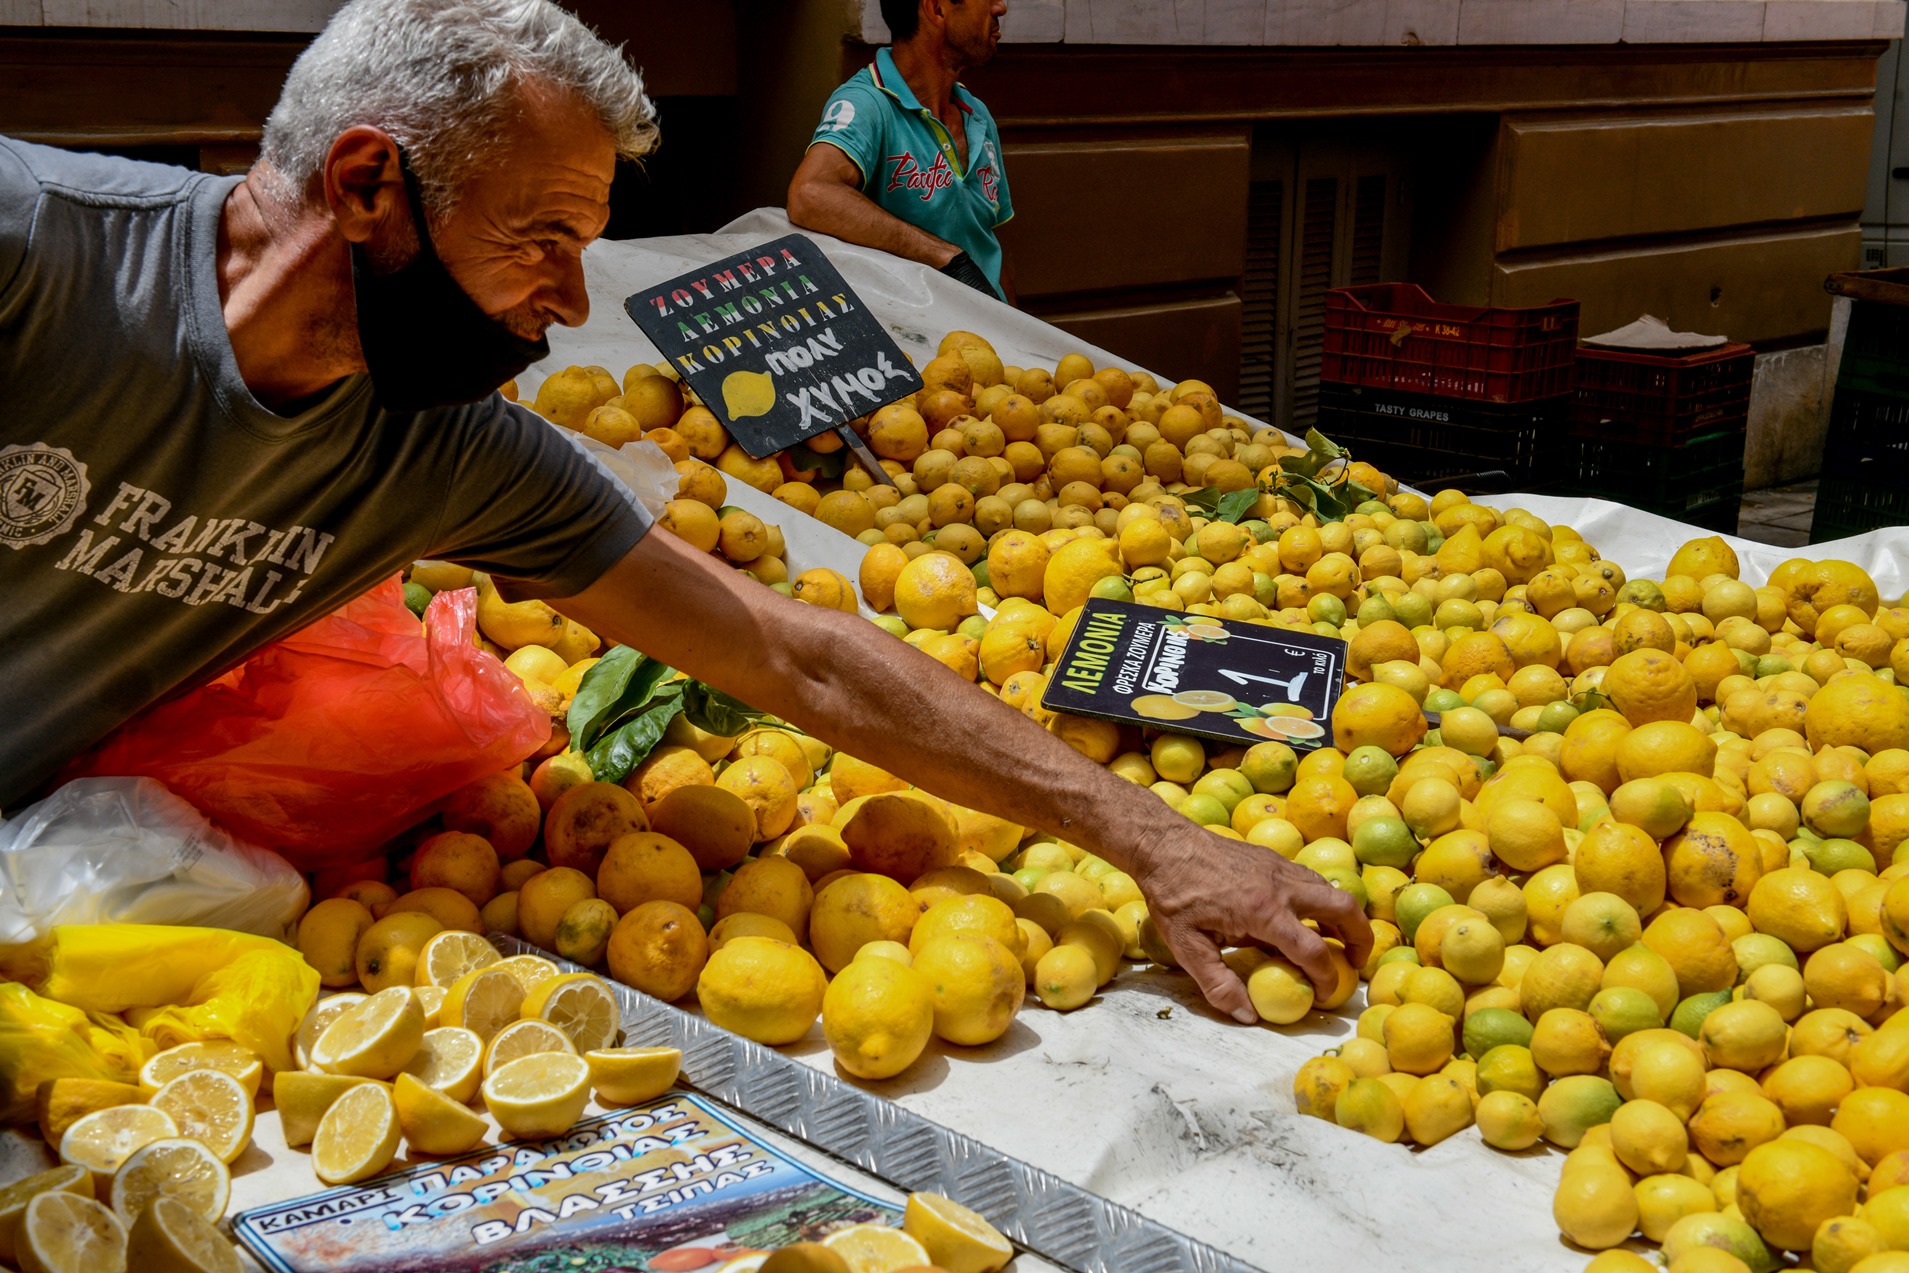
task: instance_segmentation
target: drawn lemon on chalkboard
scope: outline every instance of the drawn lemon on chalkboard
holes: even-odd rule
[[[1324,727],[1313,721],[1286,717],[1266,718],[1265,724],[1271,731],[1290,740],[1319,738],[1326,733]]]
[[[1211,712],[1226,712],[1237,706],[1237,700],[1232,696],[1222,691],[1210,690],[1187,690],[1179,692],[1172,696],[1172,701],[1183,706]]]
[[[1174,696],[1156,694],[1135,698],[1130,701],[1130,706],[1136,714],[1152,719],[1177,721],[1190,719],[1199,714],[1199,709],[1179,703]]]
[[[1259,709],[1263,715],[1278,717],[1290,717],[1311,720],[1314,714],[1311,710],[1299,704],[1289,703],[1273,703],[1262,705]]]
[[[726,413],[732,419],[760,416],[772,410],[776,401],[775,383],[771,374],[763,372],[738,371],[730,374],[723,381],[722,390]]]
[[[1216,624],[1189,624],[1184,629],[1185,635],[1191,638],[1211,642],[1224,642],[1231,636],[1226,629]]]

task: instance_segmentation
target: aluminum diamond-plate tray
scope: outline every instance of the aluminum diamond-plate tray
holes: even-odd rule
[[[698,1091],[907,1191],[929,1191],[945,1195],[979,1212],[1019,1246],[1074,1273],[1262,1273],[1244,1261],[812,1067],[736,1035],[697,1016],[606,978],[620,1005],[624,1043],[630,1046],[674,1046],[684,1053],[684,1078]],[[516,938],[493,934],[492,940],[507,953],[532,953],[578,971],[577,966]]]

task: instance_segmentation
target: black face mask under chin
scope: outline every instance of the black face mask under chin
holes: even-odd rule
[[[414,175],[400,149],[400,169],[420,248],[411,261],[393,272],[375,273],[363,244],[350,244],[358,336],[379,406],[389,411],[413,411],[480,401],[550,352],[547,339],[524,340],[488,314],[456,283],[434,250]]]

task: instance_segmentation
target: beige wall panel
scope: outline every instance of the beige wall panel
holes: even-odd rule
[[[1143,367],[1163,377],[1202,379],[1213,385],[1223,400],[1230,402],[1237,392],[1242,303],[1230,292],[1224,296],[1109,309],[1040,313],[1042,319],[1120,356],[1129,367]]]
[[[1235,136],[1006,144],[1004,159],[1017,214],[1002,230],[1019,291],[1025,296],[1065,294],[1183,283],[1191,280],[1236,278],[1243,270],[1250,141],[1244,129]]]
[[[1862,209],[1874,112],[1868,106],[1737,115],[1507,122],[1500,154],[1503,191],[1497,234],[1499,250],[1835,216],[1857,217]]]
[[[1820,284],[1831,273],[1857,267],[1861,233],[1855,225],[1783,234],[1770,234],[1647,250],[1619,251],[1497,265],[1491,303],[1505,306],[1536,305],[1561,296],[1584,300],[1580,334],[1592,335],[1618,327],[1645,313],[1665,318],[1675,329],[1725,335],[1736,341],[1763,342],[1797,339],[1828,329],[1831,301]]]

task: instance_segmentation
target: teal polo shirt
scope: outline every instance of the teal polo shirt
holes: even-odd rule
[[[983,103],[958,84],[953,96],[964,117],[969,162],[965,170],[952,138],[938,117],[922,105],[895,66],[890,49],[883,47],[871,65],[859,71],[833,93],[810,143],[826,142],[841,149],[861,170],[863,192],[885,211],[965,250],[1001,294],[1002,250],[994,230],[1013,216],[996,123]]]

